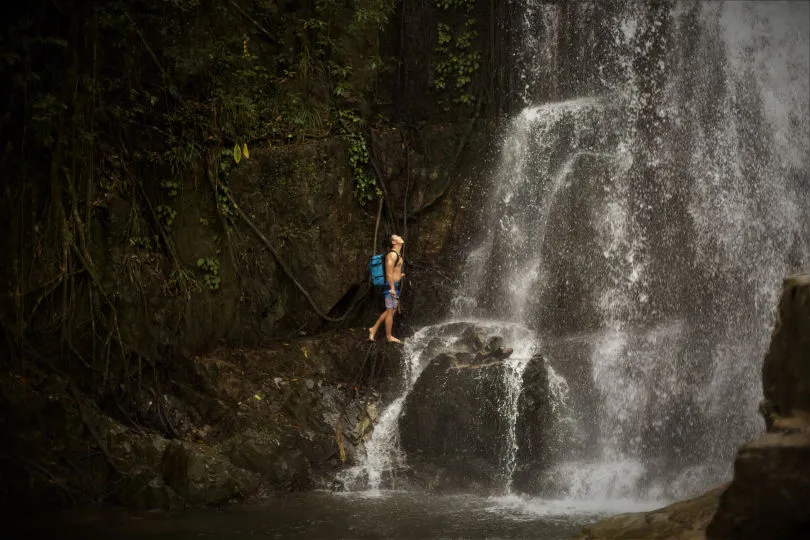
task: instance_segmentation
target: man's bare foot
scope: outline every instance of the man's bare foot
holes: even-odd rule
[[[374,328],[368,328],[369,336],[369,338],[368,338],[370,342],[374,342],[375,340],[375,334],[376,332],[372,329]]]
[[[393,343],[402,343],[400,340],[394,337],[389,337],[385,339],[388,341],[386,342]]]

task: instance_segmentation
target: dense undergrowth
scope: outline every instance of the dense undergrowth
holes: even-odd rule
[[[165,293],[180,295],[200,287],[218,288],[217,258],[198,261],[198,269],[184,267],[176,256],[171,227],[181,209],[175,201],[178,191],[187,179],[211,188],[225,237],[236,216],[227,186],[229,172],[256,146],[286,144],[343,133],[353,137],[355,153],[363,154],[363,128],[374,121],[367,104],[377,101],[378,80],[391,68],[392,59],[381,57],[380,34],[396,8],[393,0],[274,2],[176,0],[161,2],[33,2],[15,9],[2,33],[0,73],[4,89],[2,170],[6,185],[7,227],[13,234],[6,278],[15,288],[3,310],[3,323],[11,352],[50,356],[39,344],[50,342],[100,376],[101,388],[119,381],[111,367],[127,364],[130,353],[121,337],[114,290],[101,280],[100,262],[93,252],[95,226],[110,218],[107,203],[116,198],[131,203],[127,251],[150,254],[161,261]],[[358,198],[369,201],[378,191],[364,162],[357,160]]]
[[[481,108],[480,87],[472,83],[481,61],[471,2],[426,1],[418,5],[389,0],[250,0],[74,1],[34,0],[8,8],[0,32],[0,172],[3,188],[0,204],[0,243],[5,260],[0,268],[2,341],[0,367],[23,385],[55,377],[64,382],[64,394],[81,412],[84,395],[124,423],[176,436],[164,421],[151,421],[137,413],[146,386],[154,396],[177,380],[195,384],[188,372],[189,355],[162,344],[141,347],[132,328],[132,309],[124,316],[120,283],[128,282],[141,297],[140,309],[146,319],[154,294],[187,303],[193,294],[220,292],[226,260],[240,274],[232,240],[238,223],[253,229],[272,252],[272,246],[238,206],[228,182],[231,173],[260,149],[306,144],[331,138],[344,140],[355,200],[374,216],[384,189],[371,146],[371,131],[401,126],[404,153],[425,145],[422,135],[397,106],[411,98],[401,90],[417,79],[430,87],[429,99],[439,112],[453,109],[464,124]],[[178,254],[178,225],[190,201],[182,195],[190,186],[206,195],[212,212],[198,218],[215,248],[185,264]],[[431,10],[440,14],[418,40],[405,35],[406,26],[421,28],[421,18]],[[110,238],[111,222],[126,234]],[[439,56],[425,65],[422,54]],[[417,68],[404,74],[407,61]],[[28,463],[33,475],[41,465]],[[293,282],[295,277],[277,260]],[[387,208],[389,224],[395,212]]]

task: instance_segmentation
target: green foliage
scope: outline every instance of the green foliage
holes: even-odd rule
[[[10,211],[7,221],[19,234],[10,239],[9,259],[15,290],[39,292],[19,299],[12,315],[30,337],[52,333],[59,341],[82,335],[87,363],[104,383],[100,388],[119,390],[118,382],[130,383],[130,369],[119,369],[134,357],[132,332],[119,332],[118,323],[131,317],[116,314],[116,282],[91,280],[101,294],[91,294],[92,309],[74,314],[71,306],[86,305],[87,280],[74,278],[78,267],[104,277],[119,261],[85,257],[71,246],[94,250],[100,240],[99,219],[126,220],[125,253],[149,251],[149,257],[126,259],[148,264],[170,295],[195,290],[197,280],[181,266],[170,230],[176,222],[182,185],[213,179],[216,209],[230,225],[236,210],[228,194],[227,175],[248,155],[245,150],[293,142],[338,132],[338,110],[371,111],[379,79],[392,64],[383,56],[379,34],[394,11],[396,0],[343,0],[223,2],[192,0],[75,2],[59,3],[36,0],[12,8],[0,28],[0,131],[9,135],[0,149],[0,167]],[[378,190],[368,170],[368,150],[361,134],[351,135],[350,159],[359,200],[368,201]],[[217,254],[196,263],[207,287],[213,291],[221,287]],[[129,277],[145,290],[155,285],[138,265],[128,265]],[[157,205],[145,231],[140,216],[152,214],[150,197],[155,195]],[[292,236],[310,234],[305,228],[285,231]],[[363,122],[342,115],[345,122],[357,127]],[[115,369],[127,374],[116,380]]]
[[[436,50],[439,59],[435,71],[435,87],[439,92],[449,95],[455,104],[470,105],[475,101],[470,89],[473,77],[480,67],[481,52],[473,50],[473,42],[478,33],[475,29],[476,19],[468,15],[464,21],[463,25],[455,30],[445,23],[439,23],[437,28],[438,38]],[[445,11],[462,10],[468,14],[472,12],[474,5],[473,0],[436,0],[437,7]]]
[[[395,2],[390,0],[366,0],[356,2],[353,19],[348,28],[350,32],[357,33],[383,31],[395,9]]]
[[[201,146],[197,143],[193,141],[187,141],[183,142],[173,135],[167,139],[169,149],[163,154],[161,161],[169,164],[174,175],[178,175],[200,163],[201,159]],[[167,115],[170,117],[174,115]]]
[[[218,258],[214,257],[206,257],[197,259],[197,267],[201,270],[203,277],[203,281],[210,291],[214,291],[219,289],[221,284],[221,278],[219,275],[220,262]]]
[[[157,217],[161,225],[166,229],[170,229],[177,215],[177,211],[170,207],[166,205],[160,205],[156,206],[156,211]]]
[[[455,9],[463,9],[468,12],[469,12],[474,8],[475,0],[436,0],[436,6],[445,11],[449,11]]]
[[[157,243],[157,238],[155,238],[155,244],[152,243],[151,239],[145,236],[137,236],[129,238],[129,245],[137,250],[142,251],[152,251]]]
[[[383,195],[374,176],[369,172],[370,156],[365,138],[358,131],[364,124],[361,118],[353,111],[349,109],[339,109],[336,114],[336,122],[341,126],[341,130],[349,144],[348,160],[354,183],[353,193],[356,200],[363,206],[375,198]]]
[[[165,191],[168,196],[173,198],[178,194],[179,190],[179,183],[175,181],[171,180],[166,180],[161,182],[161,186]]]
[[[356,200],[363,206],[372,200],[375,196],[379,197],[382,193],[374,177],[368,171],[370,157],[365,139],[360,133],[350,133],[346,135],[349,145],[349,164],[354,180],[354,188],[353,193]]]
[[[225,220],[226,225],[230,225],[234,222],[235,215],[229,195],[229,187],[220,183],[217,187],[216,197],[218,210]]]

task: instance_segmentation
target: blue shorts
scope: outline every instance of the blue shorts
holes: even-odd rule
[[[390,286],[384,289],[383,293],[385,304],[385,309],[394,309],[398,307],[398,299],[400,292],[400,288],[398,283],[395,285],[396,297],[392,297],[390,291]]]

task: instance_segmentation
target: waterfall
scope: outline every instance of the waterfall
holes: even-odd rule
[[[694,494],[728,478],[735,448],[762,428],[756,409],[761,396],[759,368],[767,343],[780,278],[810,263],[810,190],[806,158],[808,154],[810,14],[807,3],[685,2],[655,6],[633,3],[550,5],[528,1],[520,24],[524,36],[525,96],[530,105],[516,116],[507,130],[479,238],[473,240],[463,296],[454,304],[457,316],[499,317],[525,324],[542,335],[552,364],[571,383],[578,431],[545,474],[546,495],[595,499],[638,498],[678,498]],[[589,365],[586,378],[569,366]],[[579,36],[561,45],[560,35]],[[552,59],[558,73],[548,72]]]
[[[524,329],[508,345],[519,349],[505,373],[507,393],[501,404],[507,442],[499,471],[508,492],[520,444],[515,428],[523,371],[532,352],[540,349],[547,358],[553,411],[558,421],[550,464],[534,473],[535,495],[558,500],[604,501],[676,499],[694,495],[727,479],[736,448],[763,428],[756,409],[761,396],[760,365],[767,344],[779,283],[785,274],[810,265],[810,181],[806,155],[810,155],[810,4],[775,2],[673,2],[653,6],[635,2],[545,4],[538,0],[525,0],[517,25],[525,46],[513,53],[524,69],[520,81],[526,106],[508,124],[490,186],[481,190],[484,216],[469,246],[460,292],[452,302],[452,319],[487,321],[492,327]],[[439,335],[450,345],[446,324],[421,329],[410,341],[410,370],[402,393],[384,412],[367,447],[367,461],[353,470],[373,489],[380,488],[382,476],[405,463],[398,451],[397,421],[407,395],[432,352],[429,342]]]

